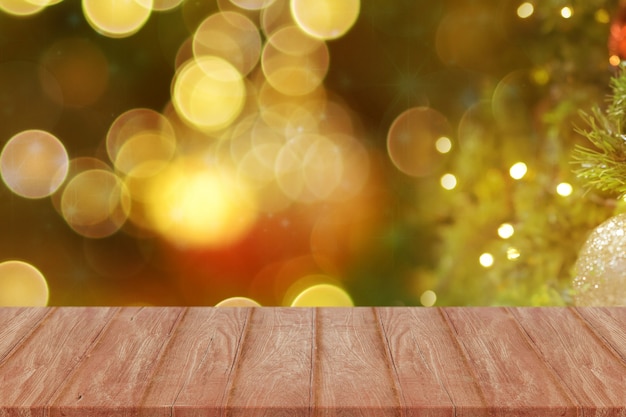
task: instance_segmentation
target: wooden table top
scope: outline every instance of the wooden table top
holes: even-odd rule
[[[626,308],[412,308],[408,307],[352,308],[62,307],[46,308],[0,308],[0,416],[63,416],[67,417],[164,416],[290,416],[626,416]]]

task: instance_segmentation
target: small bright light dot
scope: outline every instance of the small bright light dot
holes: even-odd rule
[[[506,239],[510,238],[514,233],[514,228],[511,224],[507,223],[503,223],[498,229],[498,234],[501,238]]]
[[[443,154],[447,153],[451,150],[452,146],[452,144],[451,140],[447,137],[443,136],[438,139],[435,144],[437,151]]]
[[[526,18],[530,17],[533,13],[534,11],[534,7],[531,3],[527,2],[523,2],[518,8],[517,11],[517,15],[521,18]]]
[[[429,307],[433,306],[436,302],[437,297],[435,292],[431,290],[426,290],[428,291],[424,291],[420,297],[420,302],[423,306],[428,307]]]
[[[494,258],[492,254],[488,253],[482,253],[479,258],[479,262],[483,267],[488,268],[492,266],[494,262]]]
[[[507,259],[510,260],[515,260],[519,258],[520,257],[520,253],[519,250],[513,247],[511,247],[507,249]]]
[[[448,174],[444,174],[441,178],[440,183],[443,188],[447,190],[451,190],[455,188],[457,184],[457,180],[455,176],[453,174],[447,173]]]
[[[558,194],[564,197],[566,197],[572,194],[573,190],[573,188],[571,184],[564,182],[557,185],[556,190]]]
[[[518,162],[511,166],[511,167],[509,172],[511,177],[517,180],[521,179],[526,175],[527,171],[527,165],[522,162]]]
[[[570,18],[572,16],[573,12],[571,8],[566,6],[561,9],[561,16],[566,19]]]
[[[609,61],[610,65],[615,66],[619,66],[621,59],[616,55],[611,55],[609,59]]]

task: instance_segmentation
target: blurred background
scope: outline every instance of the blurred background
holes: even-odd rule
[[[624,209],[621,198],[584,188],[572,171],[572,147],[587,142],[574,128],[582,125],[579,113],[603,103],[622,55],[621,29],[626,18],[617,0],[447,0],[443,1],[303,0],[0,0],[0,256],[0,305],[214,305],[218,304],[307,305],[571,305],[575,262],[586,237],[599,224]]]

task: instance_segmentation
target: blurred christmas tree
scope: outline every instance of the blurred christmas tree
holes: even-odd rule
[[[351,289],[360,300],[368,303],[367,294],[388,294],[400,303],[436,305],[564,305],[572,302],[573,269],[580,248],[592,229],[616,212],[617,200],[606,193],[586,188],[584,180],[576,177],[572,167],[572,149],[587,142],[574,128],[585,123],[579,112],[603,101],[615,63],[606,59],[610,24],[620,18],[615,1],[595,0],[591,1],[506,2],[499,8],[477,2],[461,5],[454,15],[447,15],[451,29],[446,34],[444,22],[440,23],[436,41],[439,58],[447,64],[480,72],[478,88],[459,107],[459,114],[448,113],[457,133],[436,142],[441,163],[426,176],[409,172],[396,164],[404,174],[397,180],[399,201],[389,215],[389,222],[375,256],[359,265],[358,271],[375,283],[373,276],[387,276],[387,287],[379,279],[377,287],[361,291],[355,286]],[[514,51],[497,48],[512,45],[520,50]],[[420,246],[409,244],[417,239],[424,243]]]

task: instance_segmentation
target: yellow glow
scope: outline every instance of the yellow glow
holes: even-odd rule
[[[621,60],[619,56],[615,55],[611,55],[609,58],[609,61],[610,65],[615,66],[619,66],[621,62]]]
[[[537,68],[532,71],[531,76],[534,82],[539,85],[544,85],[548,83],[550,79],[550,73],[544,68]]]
[[[453,174],[447,173],[442,176],[440,180],[440,183],[443,188],[447,190],[451,190],[457,187],[457,180],[455,176]]]
[[[17,16],[28,16],[33,15],[41,11],[45,8],[47,4],[38,4],[41,2],[31,2],[24,0],[0,0],[0,10],[12,15]]]
[[[335,39],[340,37],[350,30],[358,18],[360,11],[360,0],[290,0],[291,12],[294,19],[303,31],[314,37],[322,39]]]
[[[0,156],[0,173],[5,184],[16,194],[26,198],[36,199],[46,197],[56,192],[66,178],[69,167],[69,160],[67,152],[63,144],[54,136],[47,132],[39,130],[27,130],[13,136],[5,145]]]
[[[353,307],[354,303],[348,293],[344,290],[337,286],[329,284],[318,284],[308,288],[299,294],[294,300],[291,306],[294,307]]]
[[[506,239],[512,237],[515,231],[513,226],[511,224],[507,223],[503,223],[498,229],[498,234],[501,238]]]
[[[452,148],[452,144],[451,140],[447,137],[443,136],[436,140],[435,146],[438,152],[445,154],[449,152]]]
[[[526,175],[527,171],[527,165],[522,162],[518,162],[511,166],[511,167],[509,171],[511,177],[516,180],[520,180],[521,179]]]
[[[191,61],[184,65],[175,78],[173,86],[172,99],[173,104],[179,116],[198,129],[211,131],[223,129],[231,124],[243,109],[246,93],[245,86],[241,74],[229,63],[221,58],[209,56],[205,56]]]
[[[261,38],[258,28],[248,17],[236,12],[219,12],[211,15],[201,22],[194,34],[192,43],[193,53],[196,58],[204,56],[214,56],[224,59],[235,67],[241,75],[246,75],[255,67],[260,58],[261,46]]]
[[[437,297],[435,292],[431,290],[427,290],[422,293],[420,297],[420,302],[423,306],[427,307],[431,307],[436,303]]]
[[[534,12],[534,5],[529,2],[523,2],[517,9],[517,14],[519,17],[524,19],[530,17]]]
[[[35,267],[25,262],[12,260],[0,263],[0,306],[44,306],[48,305],[49,291],[45,276]]]
[[[568,19],[573,15],[573,10],[569,7],[566,6],[562,8],[560,13],[563,18]]]
[[[256,220],[256,204],[250,189],[243,183],[236,180],[236,175],[225,170],[216,170],[202,161],[185,159],[174,163],[151,180],[146,191],[146,211],[153,228],[169,240],[182,247],[220,247],[227,246],[237,241],[247,233]]]
[[[610,16],[607,10],[603,8],[601,8],[596,11],[594,15],[595,19],[598,23],[602,23],[605,24],[610,22]]]
[[[28,3],[30,3],[36,5],[48,7],[49,6],[60,3],[63,0],[24,0]]]
[[[558,184],[556,188],[556,192],[561,196],[566,197],[572,194],[573,190],[573,188],[571,184],[564,182],[559,184]]]
[[[484,253],[480,255],[479,260],[480,265],[486,268],[487,268],[491,267],[494,263],[494,258],[492,254],[488,253]]]
[[[513,247],[511,247],[507,249],[507,259],[510,260],[515,260],[519,258],[520,257],[520,253],[519,250]]]
[[[252,299],[245,297],[232,297],[221,301],[214,306],[217,307],[260,307],[261,305],[256,301]]]
[[[147,21],[150,16],[153,4],[153,0],[82,0],[83,13],[87,21],[92,27],[96,31],[106,36],[114,38],[119,38],[131,36],[140,30]]]

